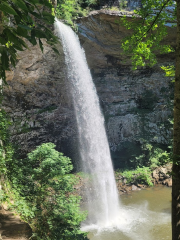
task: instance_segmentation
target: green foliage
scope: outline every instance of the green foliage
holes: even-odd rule
[[[17,60],[17,51],[22,51],[28,48],[27,41],[34,45],[38,44],[43,52],[43,44],[41,40],[42,38],[46,39],[46,42],[51,45],[53,49],[57,52],[56,47],[55,49],[54,44],[58,42],[57,37],[54,36],[49,28],[44,25],[47,24],[53,24],[54,20],[54,17],[51,13],[52,6],[48,0],[33,0],[29,1],[23,0],[8,0],[8,4],[6,0],[0,0],[0,77],[5,82],[6,78],[5,73],[6,70],[10,70],[11,65],[15,67]]]
[[[125,25],[127,29],[133,29],[133,34],[129,37],[128,37],[123,40],[122,47],[126,53],[130,54],[134,70],[139,66],[146,66],[144,65],[152,66],[157,63],[156,54],[157,52],[162,54],[169,53],[175,51],[171,47],[167,45],[163,45],[162,42],[163,38],[167,35],[167,29],[165,25],[168,22],[175,22],[176,9],[174,9],[174,13],[169,13],[171,12],[165,10],[167,6],[171,7],[174,6],[174,1],[170,0],[169,1],[161,0],[142,0],[142,8],[135,10],[135,15],[131,21],[127,21],[126,16],[124,18],[121,22]]]
[[[32,239],[42,240],[77,239],[87,239],[85,234],[79,230],[81,221],[85,220],[86,214],[80,211],[79,205],[80,201],[80,197],[73,195],[73,187],[75,179],[71,174],[69,174],[73,167],[69,158],[66,157],[54,149],[55,145],[51,143],[46,143],[38,147],[31,153],[29,153],[27,159],[10,159],[6,162],[7,172],[7,176],[11,184],[11,193],[9,196],[15,201],[9,205],[19,214],[24,221],[28,222],[32,229],[34,234],[33,234]]]
[[[80,211],[80,197],[73,195],[73,187],[77,178],[70,174],[73,167],[70,159],[65,156],[54,149],[55,145],[51,143],[43,144],[35,149],[33,152],[29,153],[26,159],[21,159],[15,158],[13,147],[9,141],[9,135],[8,128],[11,124],[5,111],[1,109],[0,114],[0,183],[3,187],[0,191],[0,203],[7,201],[10,208],[20,215],[21,219],[27,222],[31,227],[33,231],[32,239],[40,240],[54,240],[87,239],[86,234],[80,231],[80,223],[85,219],[86,215],[85,213]]]
[[[77,18],[79,15],[79,14],[83,13],[83,12],[79,4],[78,5],[78,1],[71,0],[65,1],[66,0],[62,1],[58,1],[58,4],[56,10],[56,16],[60,19],[66,20],[68,24],[73,25],[73,20]]]
[[[11,123],[10,122],[5,111],[2,109],[0,109],[0,161],[0,176],[1,176],[7,173],[6,162],[7,161],[11,160],[14,152],[12,147],[10,143],[9,142],[9,134],[7,130]]]
[[[120,0],[122,1],[119,1],[119,6],[120,10],[126,8],[128,4],[128,1],[124,0]]]
[[[167,152],[160,148],[152,145],[148,143],[144,140],[144,141],[142,140],[141,148],[142,154],[141,154],[138,156],[136,156],[130,160],[134,165],[139,167],[148,166],[152,169],[165,164],[172,161],[171,158],[171,153]]]
[[[138,184],[138,183],[143,184],[147,184],[149,186],[153,186],[151,175],[151,169],[148,167],[144,167],[140,168],[138,167],[137,169],[133,170],[127,170],[122,172],[121,175],[127,179],[127,183],[131,183]]]
[[[172,77],[172,82],[175,82],[174,78],[175,80],[175,66],[171,65],[172,66],[161,66],[161,67],[165,72],[167,77]]]
[[[141,147],[142,154],[138,155],[140,156],[135,156],[130,160],[135,169],[136,170],[126,170],[122,172],[120,171],[122,170],[118,170],[116,174],[120,174],[121,175],[125,178],[127,179],[127,183],[131,183],[138,184],[138,183],[145,184],[149,186],[153,186],[151,175],[152,171],[159,166],[162,166],[168,163],[172,162],[172,153],[167,152],[160,148],[154,146],[145,141],[146,140],[141,139],[142,142]]]
[[[98,1],[96,0],[57,0],[56,16],[60,19],[66,20],[67,23],[71,25],[73,25],[73,20],[77,19],[79,17],[85,16],[90,11],[91,7],[94,7],[98,5]]]

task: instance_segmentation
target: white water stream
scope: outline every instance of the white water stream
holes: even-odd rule
[[[87,190],[88,208],[88,224],[94,224],[100,226],[107,227],[113,223],[111,222],[116,222],[119,215],[119,201],[113,170],[108,142],[104,125],[104,118],[101,112],[97,94],[86,59],[84,51],[81,47],[78,37],[71,28],[58,21],[55,24],[57,33],[62,42],[65,55],[66,64],[68,69],[68,76],[70,83],[74,104],[76,118],[78,127],[80,151],[83,171],[91,175],[91,180],[92,188]]]

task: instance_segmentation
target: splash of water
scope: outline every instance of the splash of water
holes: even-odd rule
[[[101,112],[99,101],[96,90],[87,63],[84,51],[81,47],[78,37],[71,28],[56,20],[55,27],[57,34],[61,39],[65,55],[65,59],[68,71],[68,76],[71,87],[71,91],[73,98],[76,118],[78,127],[80,151],[83,171],[90,175],[90,182],[91,188],[89,187],[86,192],[88,201],[88,225],[95,225],[101,227],[107,227],[116,222],[119,217],[119,201],[113,170],[108,142],[104,125],[104,118]]]

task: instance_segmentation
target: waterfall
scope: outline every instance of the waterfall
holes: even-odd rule
[[[104,118],[101,112],[98,96],[87,63],[84,51],[80,45],[78,37],[71,28],[56,20],[55,27],[58,36],[61,40],[64,51],[71,91],[73,99],[76,118],[78,127],[79,139],[79,146],[83,171],[89,176],[91,187],[87,188],[88,210],[88,219],[86,223],[88,225],[96,225],[100,227],[107,227],[116,222],[119,214],[119,203],[118,194],[115,181],[109,147],[104,124]]]

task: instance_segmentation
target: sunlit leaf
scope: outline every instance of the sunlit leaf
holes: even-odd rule
[[[3,1],[0,5],[0,10],[8,14],[17,15],[17,13],[8,3],[4,2]]]

